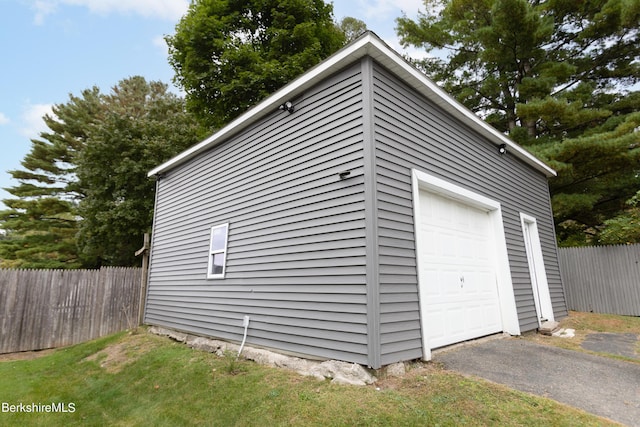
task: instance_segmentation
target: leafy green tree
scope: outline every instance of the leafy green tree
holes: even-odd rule
[[[366,23],[358,19],[351,17],[345,17],[338,23],[338,27],[345,37],[347,43],[352,41],[356,39],[367,30]]]
[[[640,94],[627,91],[640,81],[640,44],[639,35],[640,3],[636,0],[599,0],[586,2],[565,0],[425,0],[426,13],[419,13],[417,22],[405,17],[397,19],[397,29],[404,45],[418,46],[438,55],[417,62],[429,76],[495,127],[546,160],[559,171],[559,178],[550,182],[559,241],[562,245],[596,243],[606,220],[615,217],[627,208],[626,202],[640,189],[638,165],[640,151],[637,113],[640,109]]]
[[[89,141],[76,159],[78,184],[84,194],[78,205],[78,213],[81,218],[78,237],[78,245],[86,262],[94,266],[105,265],[130,266],[139,263],[133,253],[142,246],[144,233],[150,231],[153,216],[155,185],[146,175],[149,170],[192,145],[201,135],[201,130],[193,117],[185,111],[184,100],[169,92],[167,86],[160,82],[148,82],[140,76],[124,79],[113,88],[111,93],[101,98],[105,108],[100,120],[91,127]]]
[[[397,30],[405,46],[412,45],[447,55],[445,59],[436,56],[420,61],[426,72],[472,110],[483,114],[492,125],[505,132],[524,129],[527,136],[534,137],[551,132],[566,132],[586,120],[598,118],[598,105],[588,104],[578,108],[571,101],[582,101],[583,95],[594,92],[599,95],[618,85],[632,85],[640,80],[638,25],[640,6],[637,1],[602,0],[586,2],[567,0],[540,1],[536,0],[425,0],[426,13],[420,13],[417,22],[405,17],[397,19]],[[553,120],[543,120],[539,113],[545,103],[556,112]],[[530,103],[534,104],[524,114],[519,111]]]
[[[332,18],[333,8],[320,0],[250,0],[246,1],[222,0],[195,0],[177,26],[175,34],[166,38],[170,53],[169,60],[175,71],[174,82],[185,90],[188,109],[196,115],[203,124],[211,128],[219,128],[249,108],[334,52],[344,44],[345,36],[334,23]]]
[[[6,230],[5,238],[0,241],[0,266],[6,268],[76,268],[82,265],[75,243],[75,236],[78,229],[77,202],[83,195],[77,185],[75,177],[75,161],[79,151],[83,149],[88,137],[88,131],[102,111],[98,88],[83,91],[81,97],[71,96],[68,103],[53,106],[53,115],[45,115],[44,120],[50,131],[40,133],[40,139],[33,139],[31,150],[21,163],[24,168],[8,172],[20,185],[5,189],[15,197],[2,201],[10,209],[0,212],[0,227]]]
[[[622,213],[613,218],[609,219],[604,222],[604,227],[599,236],[599,242],[603,244],[624,244],[640,243],[640,191],[627,202],[627,209]]]
[[[50,131],[41,133],[40,138],[32,140],[32,149],[22,162],[23,169],[10,172],[21,184],[7,190],[16,198],[3,200],[10,209],[0,213],[0,227],[7,232],[0,241],[0,267],[19,268],[71,268],[116,265],[126,266],[138,264],[133,253],[142,246],[144,233],[150,230],[153,215],[154,183],[146,178],[147,171],[168,159],[197,141],[202,132],[194,117],[185,111],[184,100],[169,92],[165,84],[158,82],[147,83],[141,76],[122,80],[109,94],[102,94],[97,87],[83,91],[81,97],[71,96],[68,103],[54,106],[52,115],[44,118]]]

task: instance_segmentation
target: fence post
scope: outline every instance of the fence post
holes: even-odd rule
[[[144,233],[144,240],[143,247],[136,251],[135,256],[142,255],[142,266],[140,284],[139,306],[138,321],[138,325],[142,325],[144,321],[144,312],[145,306],[148,269],[149,259],[150,237],[149,233]]]

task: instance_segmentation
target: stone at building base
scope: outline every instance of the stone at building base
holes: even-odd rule
[[[406,373],[406,368],[404,362],[398,362],[389,365],[385,367],[385,372],[387,377],[403,377]]]
[[[302,375],[311,376],[323,380],[327,378],[338,384],[363,385],[375,383],[376,378],[367,371],[363,366],[353,363],[331,360],[322,362],[284,355],[267,350],[254,348],[245,346],[241,356],[262,365],[287,369],[294,371]],[[239,346],[228,342],[196,336],[153,325],[148,331],[157,335],[166,336],[183,343],[192,348],[213,353],[219,356],[224,356],[227,352],[238,353]]]

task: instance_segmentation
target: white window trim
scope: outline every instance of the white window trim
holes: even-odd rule
[[[207,279],[224,279],[226,271],[226,260],[228,240],[229,230],[229,223],[224,223],[212,226],[210,230],[210,237],[208,245],[208,260],[207,275]],[[223,249],[216,250],[212,250],[212,246],[214,233],[215,229],[226,227],[226,231],[224,247]],[[213,259],[213,254],[219,254],[223,254],[222,274],[215,274],[211,273],[212,269]]]

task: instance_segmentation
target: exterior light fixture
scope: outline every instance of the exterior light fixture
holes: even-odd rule
[[[293,102],[288,101],[283,104],[279,106],[280,111],[281,110],[288,111],[290,114],[294,112],[295,109],[292,103]]]
[[[502,144],[498,146],[498,151],[500,155],[502,155],[506,154],[507,150],[506,148],[506,144]]]

